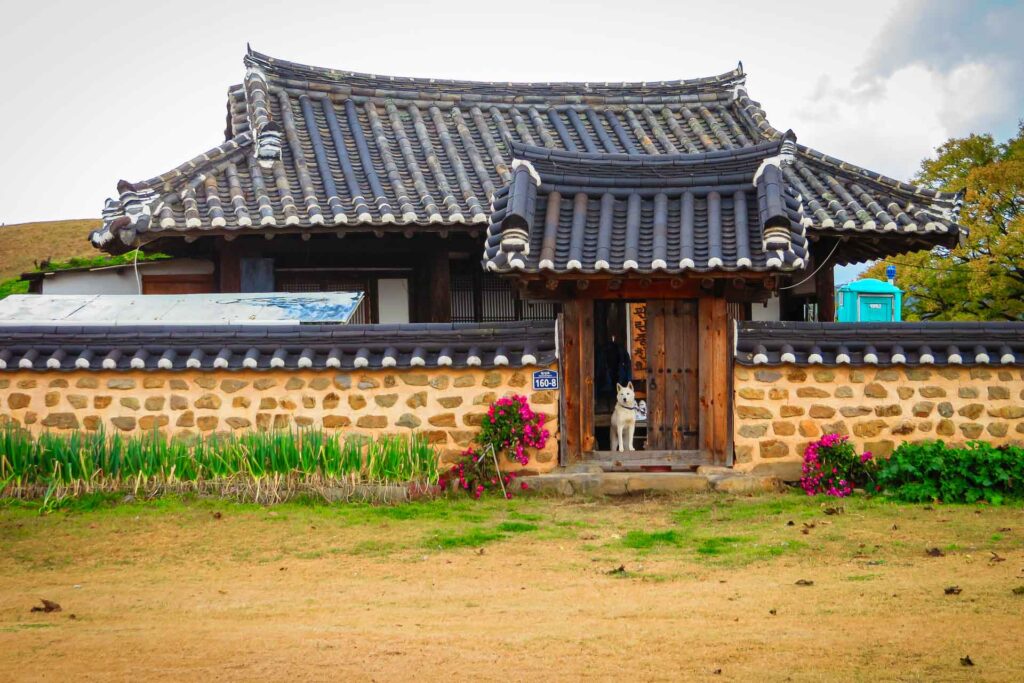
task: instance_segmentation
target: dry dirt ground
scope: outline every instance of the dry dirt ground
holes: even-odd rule
[[[874,500],[843,501],[839,514],[825,514],[830,505],[791,493],[748,499],[713,495],[608,502],[520,499],[511,502],[438,501],[390,508],[290,504],[267,508],[225,502],[172,499],[117,505],[90,499],[45,515],[20,503],[0,505],[0,679],[21,680],[732,680],[979,680],[1024,680],[1024,597],[1012,589],[1024,586],[1024,508],[905,506]],[[29,612],[42,597],[61,604],[61,612]]]

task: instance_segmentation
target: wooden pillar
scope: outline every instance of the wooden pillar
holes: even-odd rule
[[[240,255],[238,250],[233,248],[231,243],[220,240],[218,246],[218,271],[219,291],[223,293],[236,293],[241,291],[241,276]]]
[[[413,322],[451,322],[451,313],[450,268],[448,248],[436,248],[423,246],[423,254],[416,266],[412,277],[413,295]]]
[[[835,317],[834,264],[830,259],[815,275],[814,281],[816,298],[818,306],[818,322],[833,322]],[[822,240],[817,246],[820,251],[822,258],[830,252],[833,245]]]
[[[593,369],[593,300],[573,300],[563,304],[561,320],[561,357],[562,383],[561,399],[562,413],[559,427],[563,434],[562,442],[565,450],[563,460],[567,464],[581,461],[584,454],[594,449],[593,422],[594,402]]]
[[[729,358],[728,345],[728,326],[727,305],[724,297],[706,296],[699,299],[698,310],[698,331],[700,354],[699,386],[700,414],[699,443],[700,449],[709,453],[716,464],[724,464],[728,439],[729,384],[728,367]]]
[[[427,290],[429,294],[429,300],[427,309],[429,317],[428,322],[450,322],[452,315],[451,307],[450,266],[448,249],[442,247],[431,252],[427,269],[429,280]]]

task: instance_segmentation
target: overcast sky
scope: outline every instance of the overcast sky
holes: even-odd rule
[[[245,45],[291,61],[382,74],[492,80],[662,80],[718,74],[743,61],[750,95],[761,102],[776,129],[792,128],[802,143],[889,175],[907,179],[923,158],[948,137],[986,131],[1007,138],[1024,110],[1024,1],[884,0],[789,2],[584,1],[440,2],[259,1],[177,0],[173,3],[38,0],[5,5],[0,23],[0,125],[0,223],[96,216],[119,179],[140,180],[163,172],[223,141],[226,88],[242,80]]]

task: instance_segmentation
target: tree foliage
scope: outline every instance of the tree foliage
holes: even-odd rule
[[[937,149],[934,156],[924,160],[913,181],[930,188],[951,192],[965,190],[964,202],[958,222],[970,232],[961,245],[951,250],[943,248],[902,255],[874,264],[861,277],[883,279],[885,266],[891,263],[897,266],[897,283],[905,292],[905,320],[1024,320],[1024,125],[1022,121],[1016,136],[1004,143],[997,143],[990,134],[951,139]]]

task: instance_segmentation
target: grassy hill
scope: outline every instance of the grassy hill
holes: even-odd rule
[[[46,260],[57,261],[66,261],[73,258],[103,256],[88,241],[88,234],[102,223],[96,219],[81,219],[38,222],[0,226],[0,282],[19,277],[22,273],[34,270],[36,263]]]

